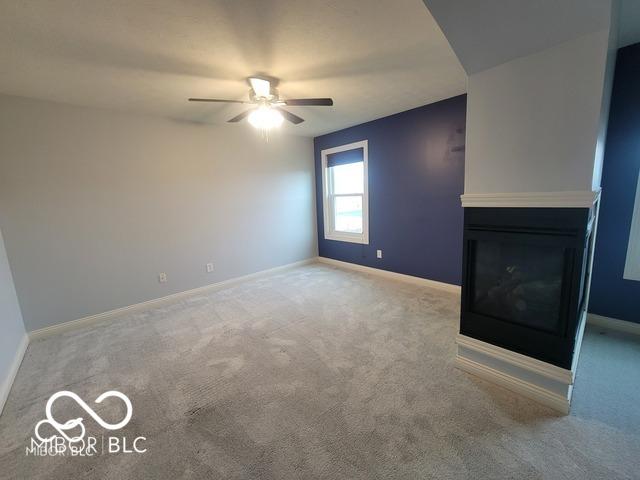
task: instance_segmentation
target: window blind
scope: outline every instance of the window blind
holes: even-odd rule
[[[363,148],[356,148],[356,149],[339,152],[332,154],[327,155],[327,167],[331,167],[359,162],[363,162],[364,157],[364,153]]]

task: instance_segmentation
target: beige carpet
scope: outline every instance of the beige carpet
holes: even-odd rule
[[[587,330],[571,416],[561,417],[544,407],[463,373],[454,367],[459,300],[455,294],[313,264],[160,308],[31,343],[0,421],[0,477],[32,479],[192,479],[385,478],[422,479],[591,479],[640,478],[640,350],[638,340]],[[89,403],[106,390],[118,390],[129,396],[133,405],[133,420],[116,435],[129,437],[146,436],[146,454],[102,454],[90,458],[25,456],[36,422],[44,418],[45,402],[56,390],[72,390]],[[56,418],[84,417],[88,435],[106,434],[77,404],[61,401]],[[115,421],[122,419],[122,405],[111,400],[95,409],[101,417]]]

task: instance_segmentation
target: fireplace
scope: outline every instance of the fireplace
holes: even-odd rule
[[[478,208],[465,208],[461,334],[570,370],[579,324],[586,308],[584,300],[587,283],[591,232],[593,223],[593,210],[586,208]]]

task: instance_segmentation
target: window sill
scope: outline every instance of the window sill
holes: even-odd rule
[[[356,235],[358,234],[353,235],[338,233],[328,233],[323,237],[327,240],[339,241],[344,242],[362,244],[369,244],[368,238],[363,235]]]

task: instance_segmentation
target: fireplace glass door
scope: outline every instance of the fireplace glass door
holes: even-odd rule
[[[472,250],[470,310],[475,313],[537,329],[552,332],[557,330],[561,321],[562,290],[565,267],[565,249],[560,246],[544,246],[518,243],[501,240],[474,240]]]

